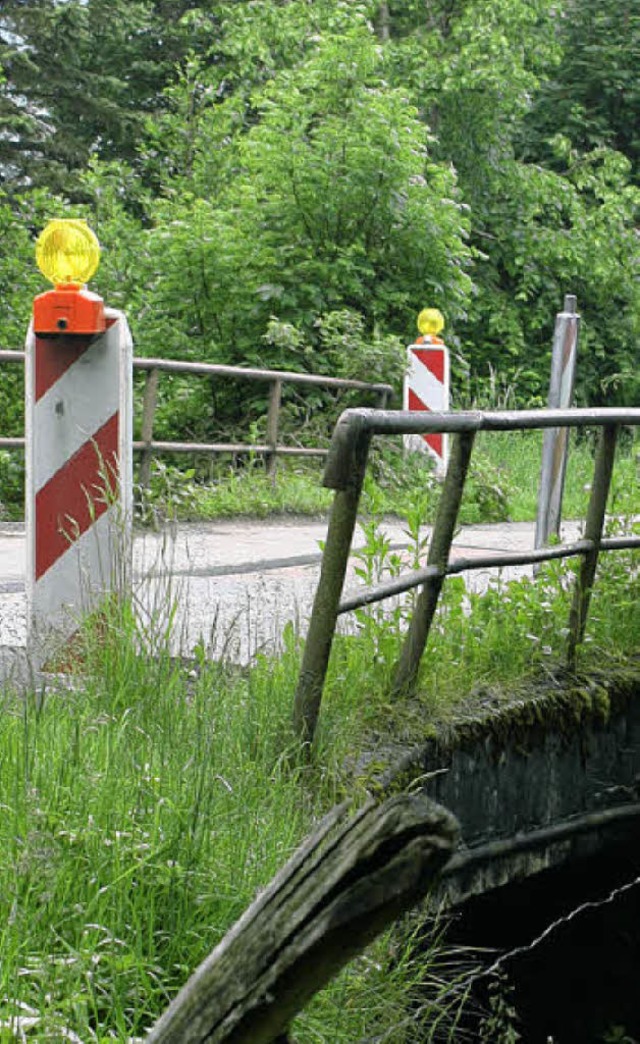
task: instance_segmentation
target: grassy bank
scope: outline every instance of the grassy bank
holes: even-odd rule
[[[88,626],[79,675],[71,689],[24,697],[4,691],[0,719],[0,896],[2,932],[0,975],[0,1039],[126,1041],[141,1037],[197,963],[207,954],[330,806],[353,790],[353,772],[361,755],[389,738],[416,743],[435,722],[482,704],[527,679],[553,678],[562,671],[574,564],[558,561],[544,566],[536,581],[495,578],[481,595],[468,590],[460,578],[449,578],[424,660],[417,697],[409,703],[389,704],[389,684],[413,598],[357,612],[357,632],[335,640],[312,765],[302,760],[291,727],[292,698],[300,660],[300,642],[290,627],[279,659],[260,657],[247,671],[208,662],[200,649],[188,667],[171,656],[170,635],[141,631],[131,607],[123,604],[97,634]],[[424,1041],[456,1041],[455,1021],[465,998],[474,955],[452,956],[437,939],[417,958],[407,929],[385,935],[312,1002],[295,1024],[298,1044],[349,1043],[374,1039],[411,1044],[418,1024]],[[419,457],[410,462],[399,479],[398,456],[377,457],[365,491],[366,541],[357,565],[364,578],[374,579],[407,568],[380,533],[379,522],[390,513],[405,515],[408,541],[416,558],[424,554],[419,525],[431,517],[439,491]],[[464,521],[531,518],[534,512],[540,447],[537,436],[495,436],[480,441],[463,513]],[[640,629],[640,557],[636,551],[602,555],[580,668],[637,658]],[[209,496],[220,507],[225,480],[230,506],[258,504],[269,489],[290,507],[287,491],[325,497],[324,507],[310,499],[309,510],[325,510],[331,495],[319,488],[316,473],[281,470],[274,486],[256,465],[205,488],[183,474],[176,495],[175,476],[166,470],[155,506],[189,516]],[[637,464],[632,445],[623,447],[611,498],[612,530],[631,527],[638,508]],[[585,441],[574,448],[567,478],[567,515],[583,515],[592,469],[591,445]]]
[[[247,672],[205,663],[187,670],[160,647],[152,658],[140,654],[140,638],[133,617],[125,608],[113,615],[98,637],[88,632],[80,676],[72,689],[24,698],[4,692],[0,717],[0,895],[2,931],[0,977],[0,1039],[126,1041],[142,1036],[183,981],[278,870],[322,813],[345,795],[348,758],[361,732],[359,690],[350,686],[350,699],[330,697],[313,766],[301,758],[290,725],[292,683],[298,667],[298,646],[292,639],[278,662],[262,658]],[[353,965],[298,1018],[294,1034],[301,1044],[324,1041],[353,1042],[381,1031],[397,1042],[410,1040],[414,1022],[407,1023],[407,1005],[424,978],[425,961],[411,957],[409,943],[389,934]],[[433,955],[431,994],[450,989],[434,972],[437,962]],[[448,1002],[435,1009],[444,1020]],[[429,999],[421,984],[421,1005]]]

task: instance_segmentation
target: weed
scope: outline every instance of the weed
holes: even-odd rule
[[[515,1044],[523,1038],[516,1028],[518,1020],[517,1013],[511,999],[513,991],[505,975],[497,972],[488,987],[488,1003],[489,1011],[481,1021],[479,1026],[480,1040],[483,1044]]]
[[[136,506],[138,519],[142,524],[156,529],[168,521],[186,517],[194,512],[197,493],[194,481],[195,469],[182,470],[154,457],[150,471],[150,483],[144,487],[140,486],[136,487]]]

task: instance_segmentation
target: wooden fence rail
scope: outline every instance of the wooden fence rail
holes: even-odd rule
[[[336,426],[325,468],[324,485],[335,490],[321,570],[296,691],[294,715],[295,727],[303,742],[313,741],[338,615],[420,586],[420,590],[393,680],[393,695],[405,694],[414,687],[443,584],[448,575],[470,569],[483,569],[505,565],[541,563],[559,557],[580,556],[582,560],[577,576],[568,628],[567,658],[570,669],[575,665],[576,651],[583,638],[599,553],[640,547],[640,536],[603,538],[602,533],[619,427],[640,425],[640,409],[600,409],[532,410],[496,412],[423,413],[360,409],[344,411]],[[475,437],[478,431],[509,431],[591,426],[601,429],[583,539],[570,545],[515,553],[500,553],[449,564],[449,556]],[[372,437],[376,435],[425,434],[431,432],[448,432],[454,435],[451,457],[438,506],[425,567],[341,601],[346,571]]]
[[[261,455],[266,459],[269,472],[273,472],[278,456],[326,457],[328,450],[322,447],[285,446],[279,443],[279,427],[283,384],[313,386],[330,389],[355,390],[375,395],[379,406],[385,408],[394,390],[387,384],[303,373],[152,358],[136,358],[132,361],[134,370],[145,372],[141,432],[141,439],[133,442],[133,449],[142,453],[139,480],[143,487],[148,486],[152,456],[163,453],[212,454],[228,453],[239,454],[245,453]],[[158,402],[160,373],[167,373],[214,378],[231,378],[253,382],[267,383],[269,387],[269,403],[267,421],[266,444],[236,443],[209,443],[157,441],[153,439],[154,421]],[[0,363],[24,364],[25,352],[2,350],[0,354]],[[0,436],[0,448],[24,448],[24,437],[8,438]]]
[[[353,815],[348,802],[333,810],[189,979],[145,1040],[148,1044],[287,1044],[289,1023],[313,995],[399,915],[422,899],[458,844],[459,828],[452,814],[419,792],[393,796],[381,804],[372,797]]]

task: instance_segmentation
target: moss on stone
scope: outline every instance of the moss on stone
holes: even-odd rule
[[[437,766],[448,760],[453,749],[470,750],[481,741],[497,759],[506,747],[516,746],[524,751],[532,749],[551,731],[568,742],[577,730],[605,727],[611,719],[624,712],[630,701],[640,698],[640,656],[622,662],[618,661],[574,673],[563,671],[530,679],[508,690],[481,688],[437,719],[425,720],[425,704],[419,698],[397,706],[385,734],[380,730],[377,738],[358,760],[358,774],[372,781],[384,779],[395,788],[410,783],[425,764]]]

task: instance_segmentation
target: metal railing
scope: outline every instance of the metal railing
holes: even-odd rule
[[[409,627],[394,674],[392,692],[396,696],[413,690],[445,577],[471,569],[540,563],[557,558],[581,556],[570,612],[567,657],[570,668],[574,668],[577,648],[583,639],[599,552],[640,547],[640,536],[603,538],[602,533],[619,427],[640,425],[640,409],[601,408],[496,412],[422,413],[365,409],[346,410],[337,422],[325,467],[324,484],[335,491],[323,557],[295,698],[294,724],[304,742],[313,741],[337,619],[341,614],[421,586]],[[449,556],[476,433],[480,431],[515,431],[590,426],[601,428],[583,539],[568,545],[521,552],[507,552],[449,562]],[[429,545],[426,566],[341,601],[341,597],[372,437],[376,435],[422,435],[433,432],[451,433],[455,438]]]
[[[272,473],[278,456],[325,457],[329,451],[322,447],[287,446],[278,442],[283,384],[311,386],[333,389],[358,390],[374,394],[381,408],[385,408],[394,390],[389,384],[303,373],[151,358],[133,358],[133,370],[145,372],[141,430],[141,439],[133,442],[133,449],[142,453],[139,480],[143,487],[148,485],[152,456],[162,453],[192,453],[196,454],[245,453],[262,455],[266,458],[268,471]],[[219,377],[266,383],[269,385],[269,402],[267,418],[266,442],[262,444],[236,443],[209,443],[157,441],[152,438],[159,391],[159,377],[162,372],[182,375],[189,374],[211,378]],[[0,363],[24,363],[25,352],[2,350],[0,354]],[[0,448],[24,448],[24,437],[0,438]]]

